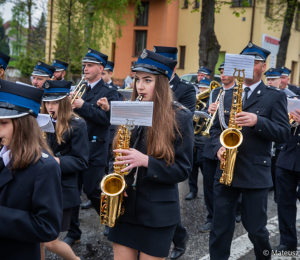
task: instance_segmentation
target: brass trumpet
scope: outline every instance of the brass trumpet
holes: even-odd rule
[[[77,98],[78,97],[80,97],[81,98],[85,92],[86,90],[86,85],[85,83],[81,85],[81,84],[84,79],[84,75],[81,80],[77,86],[75,88],[73,92],[72,99],[71,98],[71,103],[72,105]]]

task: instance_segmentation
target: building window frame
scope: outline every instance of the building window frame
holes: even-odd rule
[[[244,7],[242,8],[252,7],[253,5],[253,0],[232,0],[232,4],[231,7]],[[244,2],[247,1],[249,5],[245,6],[247,5],[244,5]]]
[[[146,49],[147,45],[147,30],[135,30],[135,42],[134,53],[134,57],[137,57],[141,55],[144,49]]]
[[[179,64],[178,69],[183,69],[185,68],[185,64],[186,50],[186,46],[179,46]]]
[[[266,0],[266,11],[265,16],[268,18],[272,19],[272,13],[273,1],[271,0]]]
[[[200,0],[195,0],[194,10],[195,9],[199,9],[200,7]]]
[[[296,14],[295,21],[295,30],[300,31],[300,3],[298,3]]]
[[[141,4],[138,8],[138,14],[135,20],[135,26],[148,26],[149,20],[149,3],[151,3],[147,1],[145,2],[141,2]]]
[[[181,9],[188,9],[189,3],[189,1],[187,0],[183,0],[183,4]]]

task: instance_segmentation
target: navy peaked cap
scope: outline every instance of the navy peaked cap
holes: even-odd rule
[[[160,74],[164,75],[170,79],[168,80],[170,80],[176,65],[177,65],[177,61],[166,57],[148,50],[144,49],[143,52],[136,62],[132,67],[132,71],[136,72],[137,71],[141,71],[146,72],[157,75]]]
[[[37,118],[40,108],[42,98],[44,91],[40,89],[3,80],[0,79],[0,118],[15,118],[24,116],[29,114]]]
[[[3,68],[5,70],[9,62],[11,57],[1,52],[0,53],[0,68]]]
[[[219,66],[218,70],[221,71],[219,70],[224,69],[225,65],[225,61]]]
[[[40,76],[44,76],[52,78],[54,71],[55,73],[55,69],[54,67],[47,64],[41,61],[39,61],[34,69],[32,73],[32,75]]]
[[[243,50],[240,54],[245,55],[250,55],[255,56],[255,60],[260,60],[265,61],[269,55],[270,53],[271,52],[258,46],[254,44],[250,41],[246,47]]]
[[[177,60],[177,55],[178,51],[177,47],[173,47],[159,46],[154,46],[153,48],[153,52],[175,60]]]
[[[201,66],[198,71],[198,73],[203,73],[207,75],[210,75],[212,72],[212,70],[204,66]]]
[[[55,59],[54,60],[52,66],[57,70],[55,71],[60,71],[65,70],[65,72],[68,68],[68,63]]]
[[[43,85],[44,92],[43,101],[54,101],[62,99],[70,94],[70,89],[72,85],[72,82],[63,80],[64,81],[54,80],[46,80]]]
[[[84,58],[83,58],[82,62],[87,62],[100,64],[104,67],[106,67],[108,56],[97,51],[93,49],[89,48],[88,51],[88,52]]]
[[[291,72],[292,71],[284,66],[283,66],[279,68],[281,71],[281,75],[285,76],[289,76]]]
[[[203,77],[200,82],[199,81],[198,87],[208,87],[206,88],[210,87],[210,84],[212,80],[206,77]]]
[[[279,69],[270,68],[270,69],[263,74],[266,75],[266,78],[280,78],[281,76],[281,70]]]
[[[114,62],[108,61],[107,60],[106,68],[105,66],[104,70],[111,70],[113,73],[114,67]]]

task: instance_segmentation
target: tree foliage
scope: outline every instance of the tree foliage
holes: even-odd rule
[[[9,54],[10,50],[9,45],[8,38],[5,34],[5,32],[3,24],[3,20],[0,16],[0,51],[6,54]]]

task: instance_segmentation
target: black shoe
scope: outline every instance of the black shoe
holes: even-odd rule
[[[237,214],[235,218],[236,223],[240,223],[241,221],[241,214]]]
[[[185,198],[185,200],[192,200],[197,197],[197,193],[193,192],[190,192]]]
[[[203,226],[201,227],[199,231],[203,233],[206,233],[210,232],[211,228],[211,224],[212,223],[208,222]]]
[[[63,241],[64,242],[69,245],[72,246],[70,245],[76,244],[80,242],[80,239],[76,240],[77,239],[73,239],[69,237],[65,237]]]
[[[188,232],[184,240],[182,245],[178,246],[175,245],[171,254],[170,258],[173,259],[177,259],[182,256],[185,252],[186,250],[186,246],[189,239],[189,235]]]
[[[290,247],[283,245],[281,245],[281,244],[277,246],[272,249],[272,250],[277,251],[285,251],[283,252],[292,251],[297,251],[297,247]]]
[[[105,226],[105,228],[103,232],[103,234],[106,238],[108,236],[110,228],[107,226]]]
[[[93,207],[92,203],[89,199],[85,204],[81,204],[80,207],[83,209],[88,209]]]

